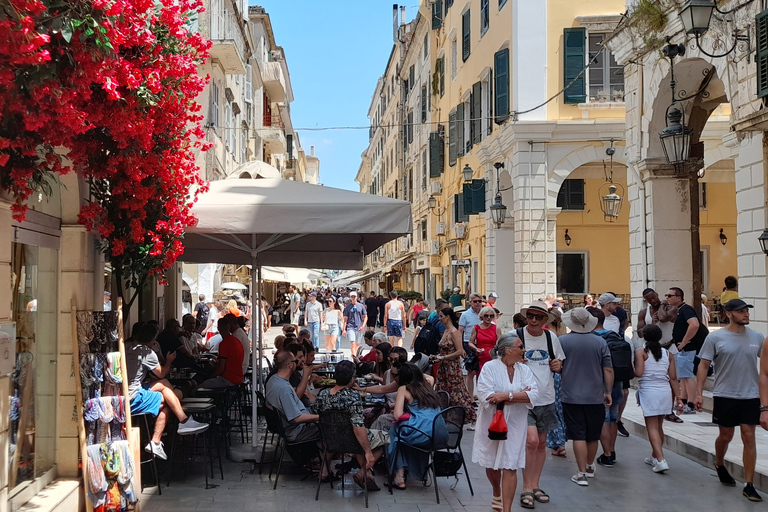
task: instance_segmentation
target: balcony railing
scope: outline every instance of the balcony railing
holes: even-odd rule
[[[227,73],[234,74],[245,74],[246,70],[245,63],[245,42],[241,30],[240,24],[244,23],[233,11],[227,10],[211,11],[211,19],[210,26],[212,46],[210,50],[211,57],[219,60]]]

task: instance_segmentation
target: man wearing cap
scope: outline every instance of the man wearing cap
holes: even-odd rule
[[[464,367],[467,372],[466,377],[466,385],[470,396],[474,397],[474,380],[477,376],[480,369],[476,351],[469,347],[472,332],[475,326],[481,323],[479,313],[483,306],[484,298],[475,292],[469,295],[469,302],[470,308],[462,312],[459,319],[459,333],[462,338],[463,347],[465,354]],[[469,428],[474,431],[474,426]]]
[[[488,294],[487,305],[488,306],[493,308],[496,312],[496,319],[497,321],[500,316],[502,316],[502,314],[495,305],[496,302],[499,297],[495,292],[491,292]]]
[[[461,305],[464,299],[465,299],[465,295],[460,293],[460,287],[454,287],[452,295],[449,296],[449,302],[452,308],[455,308]]]
[[[367,310],[363,304],[357,302],[357,293],[353,291],[349,293],[350,303],[346,305],[343,311],[343,324],[342,332],[346,333],[347,337],[350,342],[352,356],[357,354],[360,344],[363,340],[364,332],[367,321]]]
[[[532,493],[537,502],[545,503],[549,501],[549,497],[540,488],[539,482],[546,457],[546,437],[548,431],[558,427],[554,379],[551,372],[559,372],[566,357],[557,337],[553,332],[542,329],[551,318],[546,304],[542,301],[535,301],[527,308],[522,308],[521,313],[527,318],[527,326],[514,331],[522,338],[526,349],[525,355],[526,363],[533,373],[536,380],[539,393],[528,412],[528,425],[526,449],[526,463],[523,472],[523,493]]]
[[[571,479],[577,485],[588,486],[588,479],[595,476],[595,460],[606,414],[606,407],[612,406],[613,370],[611,355],[605,339],[592,332],[599,323],[598,319],[585,308],[581,307],[566,312],[562,317],[565,324],[572,332],[562,337],[561,343],[565,358],[562,365],[561,380],[561,397],[567,438],[572,440],[578,471]]]
[[[321,319],[323,308],[322,304],[317,301],[317,292],[313,291],[308,294],[308,301],[305,307],[305,318],[307,323],[307,327],[310,333],[310,340],[317,351],[319,349],[320,331]]]
[[[620,331],[621,322],[619,318],[613,314],[615,313],[621,301],[621,300],[611,293],[603,293],[598,300],[599,305],[605,316],[605,320],[603,325],[604,329],[612,330],[618,334],[622,334]]]
[[[725,304],[723,309],[729,321],[725,327],[707,336],[699,355],[701,361],[697,370],[698,386],[694,403],[697,410],[701,411],[703,400],[703,389],[710,363],[714,362],[715,378],[713,393],[714,399],[712,415],[712,422],[719,425],[719,434],[715,442],[717,474],[722,484],[733,487],[736,483],[724,466],[724,459],[728,446],[734,435],[735,427],[739,425],[743,447],[743,462],[746,484],[742,494],[751,501],[763,501],[753,486],[756,458],[755,429],[760,422],[761,410],[757,361],[761,355],[764,339],[761,334],[747,327],[750,321],[750,309],[754,307],[739,299],[732,299]]]

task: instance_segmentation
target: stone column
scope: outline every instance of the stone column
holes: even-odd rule
[[[738,155],[735,161],[736,173],[735,177],[737,217],[737,248],[739,291],[740,296],[755,307],[751,315],[750,327],[764,334],[768,333],[768,284],[766,280],[766,256],[762,252],[757,239],[766,227],[766,202],[768,198],[765,185],[766,163],[766,139],[763,132],[746,133],[740,144]]]

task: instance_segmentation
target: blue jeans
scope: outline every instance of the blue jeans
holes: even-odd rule
[[[307,327],[310,333],[310,340],[315,348],[315,349],[319,349],[320,329],[320,322],[308,322]]]

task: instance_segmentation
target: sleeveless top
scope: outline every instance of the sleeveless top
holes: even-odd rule
[[[486,329],[481,329],[479,323],[473,327],[476,332],[475,345],[480,349],[484,349],[484,352],[477,354],[481,369],[486,362],[491,361],[490,350],[495,347],[497,339],[497,326],[494,324],[490,327]]]
[[[399,301],[395,300],[391,300],[390,305],[388,311],[388,320],[402,321],[402,311],[399,306]]]
[[[649,352],[644,364],[644,371],[643,375],[639,380],[639,384],[644,387],[653,386],[669,387],[669,381],[668,369],[669,365],[669,353],[666,349],[662,349],[662,356],[657,362],[653,355]]]
[[[325,314],[326,318],[326,324],[331,325],[339,325],[339,315],[340,311],[335,309],[330,309],[332,310],[327,310]]]
[[[654,325],[659,327],[662,332],[662,336],[660,342],[663,347],[673,340],[672,334],[674,322],[669,322],[660,322]],[[646,308],[645,322],[648,325],[654,324],[653,323],[650,306]]]

